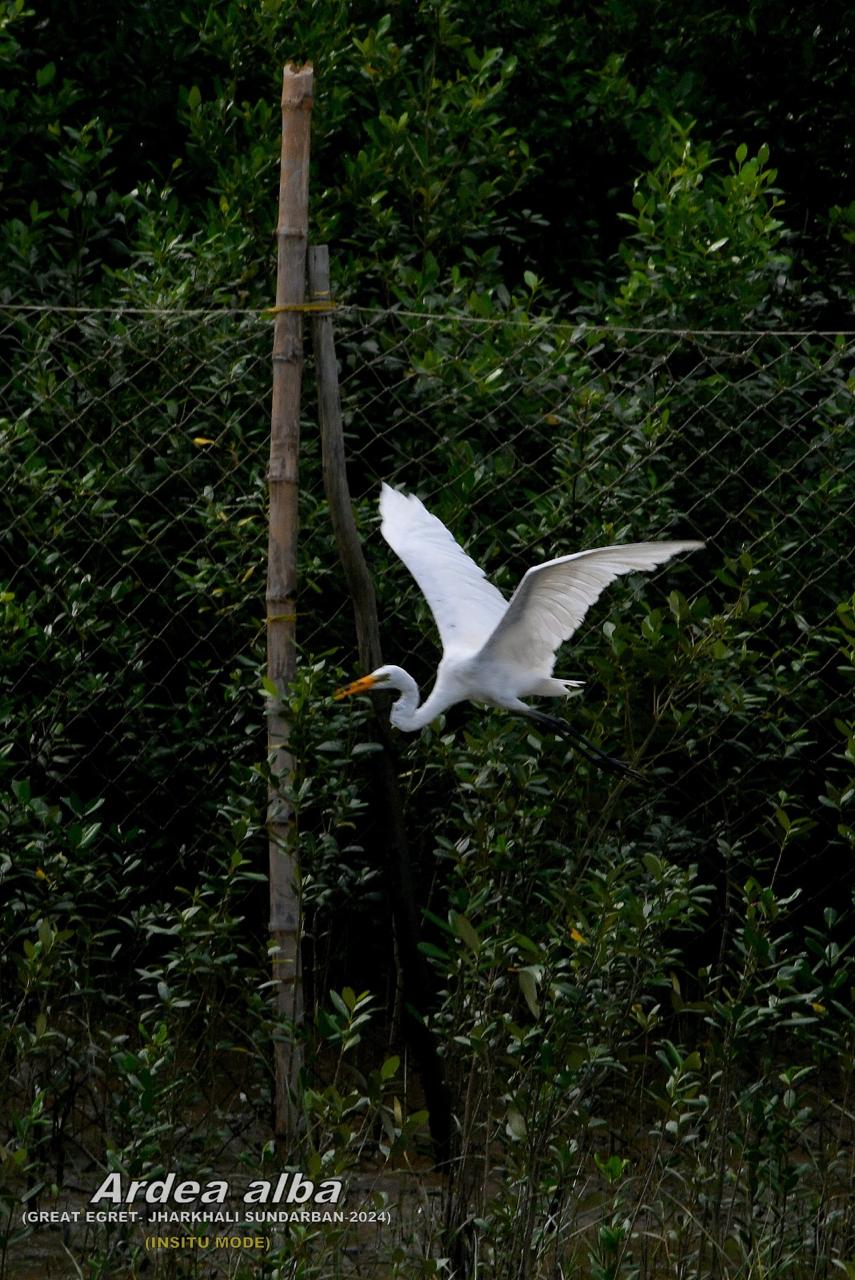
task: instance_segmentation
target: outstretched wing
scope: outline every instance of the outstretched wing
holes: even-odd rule
[[[478,651],[494,631],[509,605],[497,588],[487,580],[482,570],[465,553],[442,522],[427,511],[418,497],[405,495],[384,483],[381,488],[380,509],[382,518],[381,531],[385,539],[408,568],[425,596],[435,619],[445,651],[461,653]]]
[[[637,571],[651,571],[679,552],[703,547],[700,541],[663,541],[613,546],[585,551],[549,561],[528,570],[519,584],[503,616],[482,650],[484,657],[517,663],[526,667],[535,675],[550,676],[557,648],[577,630],[587,612],[608,585],[621,575]]]

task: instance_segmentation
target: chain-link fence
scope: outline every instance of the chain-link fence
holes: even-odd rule
[[[269,377],[268,326],[253,316],[43,311],[24,308],[2,315],[4,450],[3,574],[7,632],[4,690],[9,774],[47,802],[98,813],[99,839],[117,838],[141,850],[195,850],[210,840],[225,789],[230,754],[224,742],[259,733],[257,705],[240,695],[256,683],[264,568],[263,446],[268,428],[265,388]]]
[[[585,547],[674,536],[704,538],[707,547],[649,581],[617,584],[599,604],[556,669],[590,683],[573,712],[589,730],[649,772],[661,812],[674,812],[702,846],[746,844],[764,858],[776,844],[775,810],[786,832],[819,824],[803,847],[817,860],[809,891],[826,894],[836,875],[846,747],[844,656],[853,526],[852,337],[817,333],[689,333],[603,330],[530,319],[498,320],[342,310],[337,325],[350,484],[379,591],[387,656],[427,681],[439,650],[424,602],[372,523],[380,479],[418,492],[508,594],[532,562]],[[269,320],[248,313],[59,312],[8,307],[0,316],[5,457],[3,543],[6,774],[47,803],[97,817],[98,831],[174,860],[219,838],[237,766],[263,758],[263,715],[256,687],[263,653],[264,471],[268,422]],[[353,630],[324,506],[311,380],[304,390],[299,641],[303,661],[354,670]]]
[[[643,785],[617,780],[499,711],[453,707],[440,728],[396,739],[415,894],[444,991],[431,1017],[453,1094],[468,1099],[460,1130],[460,1176],[449,1184],[449,1223],[488,1217],[501,1174],[511,1208],[497,1246],[524,1268],[543,1211],[542,1274],[557,1274],[550,1250],[604,1249],[601,1227],[632,1214],[632,1241],[660,1239],[662,1259],[678,1246],[701,1275],[707,1242],[721,1274],[745,1274],[719,1241],[749,1249],[760,1217],[814,1276],[849,1254],[850,1114],[829,1099],[852,1051],[839,987],[848,981],[838,913],[851,886],[853,472],[852,334],[613,331],[521,316],[476,318],[341,308],[336,323],[350,490],[378,597],[385,656],[429,685],[440,647],[425,601],[380,536],[376,505],[380,480],[417,492],[508,595],[529,564],[589,546],[672,537],[703,538],[706,549],[610,587],[560,657],[556,671],[587,685],[560,713],[644,775]],[[265,558],[271,326],[268,316],[242,312],[62,311],[5,306],[0,312],[3,447],[0,855],[4,894],[3,971],[15,996],[7,1033],[16,1169],[62,1182],[62,1165],[90,1162],[92,1119],[132,1175],[170,1161],[209,1169],[245,1141],[252,1107],[267,1139],[257,1045],[269,1046],[265,981]],[[402,998],[393,973],[371,723],[366,707],[329,700],[341,677],[358,674],[354,627],[325,502],[311,358],[304,387],[300,487],[299,666],[291,703],[295,803],[307,922],[308,1009],[341,982],[377,991],[392,1043]],[[811,1106],[779,1101],[782,1064],[819,1063]],[[788,899],[806,927],[792,964],[776,913]],[[558,1124],[557,1182],[533,1173],[553,1124]],[[555,974],[548,1018],[534,974],[521,975],[531,956]],[[791,1171],[814,1163],[795,1213]],[[343,1151],[349,1140],[332,1092],[326,1102]],[[749,1064],[777,1036],[762,1081]],[[318,1031],[334,1043],[343,1001]],[[631,1159],[623,1209],[610,1200]],[[481,1170],[501,1152],[493,1184]],[[212,1124],[187,1123],[201,1105]]]
[[[720,868],[723,848],[746,868],[777,868],[785,885],[816,901],[836,899],[847,838],[838,803],[848,790],[846,636],[851,634],[849,551],[853,542],[852,338],[834,334],[605,331],[525,321],[501,324],[386,314],[345,318],[339,343],[352,491],[357,495],[380,592],[387,660],[411,666],[421,683],[428,679],[440,650],[421,595],[370,524],[380,479],[417,491],[509,595],[527,566],[552,556],[615,542],[673,537],[703,538],[707,547],[648,581],[613,586],[559,659],[557,672],[590,682],[571,713],[585,728],[647,771],[646,824],[667,816],[690,856]],[[328,597],[320,629],[304,618],[300,636],[307,653],[322,648],[336,602]]]

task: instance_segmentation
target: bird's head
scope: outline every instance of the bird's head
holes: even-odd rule
[[[395,689],[403,690],[411,683],[410,678],[401,668],[393,666],[383,666],[336,691],[333,695],[333,700],[341,700],[347,697],[376,690]],[[399,677],[404,677],[403,682]]]
[[[391,719],[393,724],[397,724],[401,716],[405,716],[418,703],[418,686],[411,676],[402,668],[392,665],[384,666],[338,690],[333,694],[333,698],[338,701],[351,696],[376,691],[397,691],[403,696],[396,701],[392,710]]]

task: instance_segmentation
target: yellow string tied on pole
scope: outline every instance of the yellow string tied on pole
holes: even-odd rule
[[[285,313],[322,313],[333,312],[338,309],[338,303],[332,299],[299,303],[292,303],[273,306],[264,309],[264,313],[273,316]]]

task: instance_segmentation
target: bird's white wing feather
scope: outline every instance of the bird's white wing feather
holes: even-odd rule
[[[557,648],[576,631],[588,610],[612,581],[625,573],[653,570],[679,552],[703,547],[704,543],[695,541],[662,541],[598,548],[559,558],[529,569],[523,577],[502,618],[482,650],[482,657],[524,665],[535,675],[550,676]]]
[[[494,631],[508,607],[508,603],[497,588],[487,580],[482,570],[463,550],[443,523],[427,511],[421,501],[383,484],[380,497],[381,531],[385,539],[408,568],[425,596],[435,619],[445,651],[461,653],[478,651]]]

